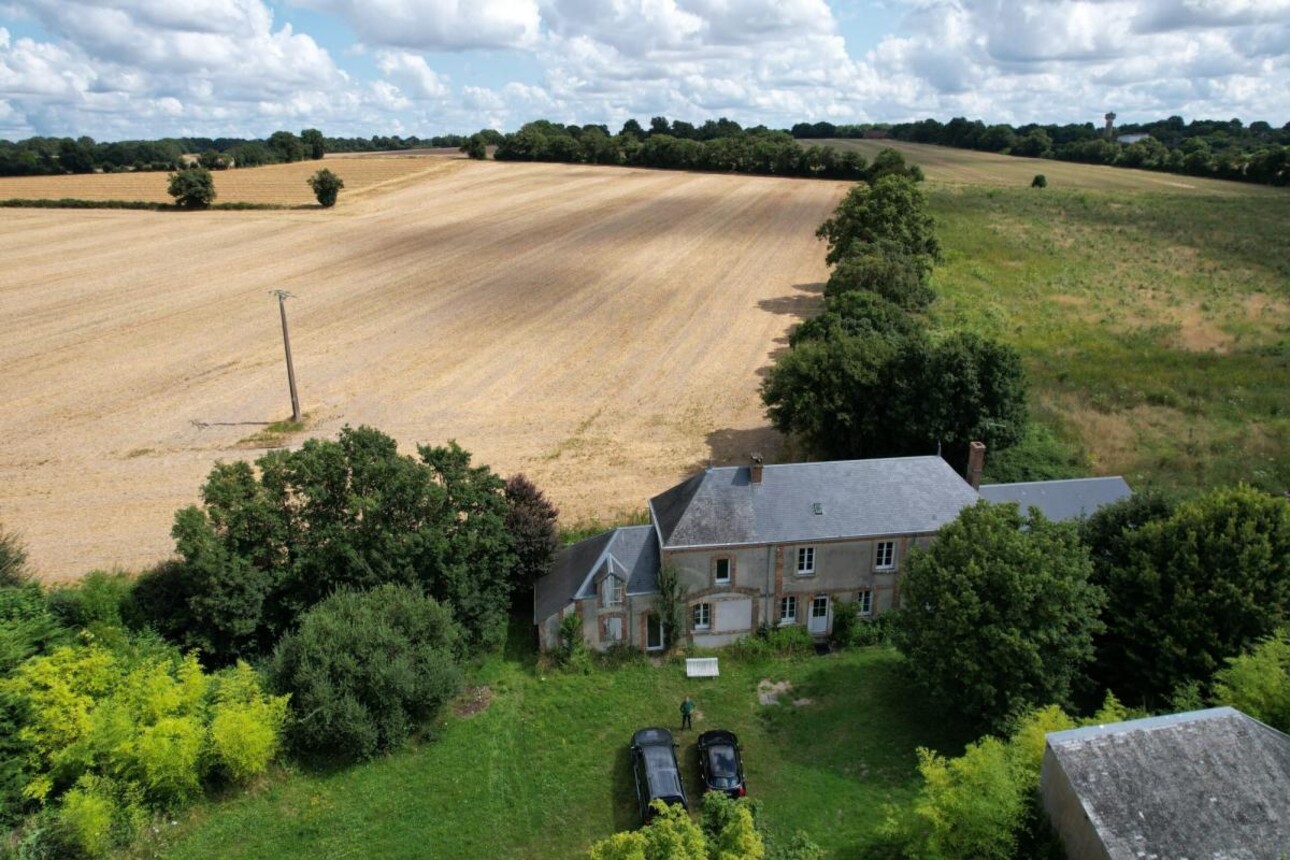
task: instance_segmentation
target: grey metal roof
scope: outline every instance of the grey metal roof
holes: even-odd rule
[[[652,499],[649,506],[665,548],[794,542],[887,535],[933,533],[956,517],[963,507],[975,504],[979,496],[941,457],[918,457],[765,465],[761,484],[752,484],[749,466],[710,468]]]
[[[1090,515],[1099,508],[1131,495],[1131,489],[1121,476],[984,485],[980,489],[980,496],[992,502],[999,503],[1016,502],[1023,512],[1032,506],[1039,508],[1048,519],[1056,521],[1071,520]]]
[[[614,575],[625,581],[628,594],[651,593],[656,590],[659,556],[656,536],[653,526],[644,525],[612,529],[563,549],[556,553],[551,572],[535,584],[535,624],[566,608],[571,601],[595,596],[597,582],[607,575]]]
[[[1071,784],[1112,860],[1146,857],[1238,860],[1281,857],[1290,850],[1290,737],[1229,707],[1192,712],[1048,734],[1047,745]]]

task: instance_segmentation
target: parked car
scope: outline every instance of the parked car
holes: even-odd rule
[[[650,803],[657,799],[669,804],[677,804],[688,810],[688,803],[683,786],[675,753],[676,746],[670,732],[666,728],[654,727],[639,730],[633,735],[630,749],[636,790],[643,823],[648,823],[655,813],[650,807]]]
[[[746,796],[746,786],[739,742],[735,733],[723,730],[712,730],[701,733],[698,739],[698,754],[701,777],[705,791],[722,791],[732,798]]]

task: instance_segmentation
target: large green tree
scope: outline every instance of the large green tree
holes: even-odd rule
[[[876,293],[908,311],[925,311],[935,298],[935,293],[927,283],[926,258],[916,258],[903,253],[895,243],[885,240],[873,244],[862,253],[851,254],[838,261],[825,286],[825,296],[830,297],[854,291],[866,291]]]
[[[982,729],[998,730],[1012,718],[1036,706],[1068,702],[1074,684],[1093,655],[1093,635],[1100,630],[1099,612],[1105,600],[1101,590],[1091,583],[1092,562],[1073,525],[1051,522],[1035,509],[1024,515],[1013,505],[995,505],[984,501],[963,510],[955,521],[942,528],[935,543],[909,557],[901,589],[901,609],[896,619],[895,642],[906,658],[912,677],[938,706]]]
[[[1107,628],[1098,645],[1099,680],[1128,702],[1161,701],[1177,688],[1192,681],[1207,684],[1216,670],[1290,619],[1290,502],[1247,486],[1219,489],[1178,505],[1168,517],[1152,519],[1119,535],[1119,546],[1094,547],[1094,554],[1109,550],[1114,553],[1109,561],[1099,562],[1099,578],[1109,597],[1105,618]]]
[[[216,197],[213,178],[209,170],[198,165],[181,169],[169,175],[168,186],[168,194],[174,198],[177,205],[186,209],[204,209],[209,207]]]
[[[872,186],[859,183],[849,191],[832,216],[818,228],[816,235],[827,241],[829,249],[826,260],[831,266],[852,255],[862,254],[885,242],[924,268],[928,268],[940,258],[940,245],[935,235],[934,222],[927,210],[925,197],[912,178],[890,173],[877,179]]]
[[[325,138],[318,129],[302,129],[300,136],[300,141],[303,149],[308,158],[315,160],[320,160],[324,157],[326,150]]]
[[[502,480],[485,467],[471,467],[469,453],[455,445],[419,448],[417,458],[399,454],[394,440],[372,428],[344,428],[336,441],[311,439],[295,451],[274,451],[252,465],[244,462],[217,465],[202,490],[203,505],[178,511],[173,532],[180,557],[178,585],[167,575],[150,590],[148,606],[155,613],[180,600],[192,623],[181,636],[217,662],[265,653],[302,613],[339,588],[366,589],[386,583],[414,584],[450,608],[473,647],[492,647],[503,638],[516,558],[506,520],[508,510]]]
[[[1006,449],[1022,438],[1027,416],[1024,375],[1018,353],[1010,347],[967,332],[934,339],[921,333],[907,335],[895,323],[876,326],[887,331],[863,332],[864,324],[831,316],[861,298],[838,298],[822,318],[804,325],[793,349],[774,364],[762,385],[762,396],[773,424],[782,432],[798,436],[816,457],[839,459],[926,454],[940,450],[955,465],[965,462],[969,442],[980,439],[992,450]]]

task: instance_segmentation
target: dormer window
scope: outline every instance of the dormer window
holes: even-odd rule
[[[602,584],[603,605],[607,607],[620,606],[624,600],[625,585],[622,580],[612,575],[605,578]]]

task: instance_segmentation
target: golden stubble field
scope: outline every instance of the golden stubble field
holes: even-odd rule
[[[306,180],[324,166],[341,177],[345,184],[341,199],[347,201],[432,176],[437,173],[458,168],[465,161],[464,157],[431,158],[382,153],[378,155],[347,155],[329,156],[322,162],[313,160],[238,170],[212,171],[218,203],[252,203],[317,208],[315,197]],[[169,174],[162,172],[125,173],[24,177],[0,177],[0,199],[52,199],[69,198],[98,201],[116,200],[173,203],[167,192]]]
[[[405,448],[454,439],[503,474],[525,471],[576,521],[641,508],[646,499],[710,460],[729,462],[775,445],[758,401],[759,374],[800,314],[813,310],[826,269],[814,231],[847,188],[834,183],[603,168],[399,158],[404,177],[367,196],[344,192],[335,211],[185,212],[6,210],[0,218],[0,441],[0,523],[23,534],[38,572],[49,578],[75,577],[93,568],[138,568],[168,555],[174,510],[194,501],[213,462],[262,454],[265,425],[290,414],[274,288],[288,289],[293,350],[309,431],[282,441],[295,445],[306,435],[332,436],[345,424],[377,426]]]

